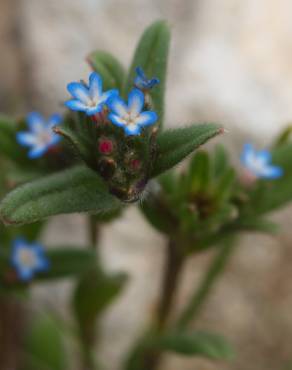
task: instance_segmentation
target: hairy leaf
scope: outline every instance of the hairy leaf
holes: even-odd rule
[[[65,349],[61,332],[56,321],[52,317],[46,316],[41,316],[33,320],[32,326],[24,342],[24,364],[22,368],[24,370],[66,370],[68,367]]]
[[[234,353],[231,347],[224,338],[218,335],[212,333],[202,332],[187,333],[185,332],[175,332],[166,334],[156,340],[155,347],[162,350],[167,351],[175,352],[181,355],[190,356],[195,356],[193,355],[201,356],[215,360],[220,359],[228,360],[233,358]]]
[[[170,31],[166,21],[157,21],[145,30],[137,46],[130,69],[126,85],[126,94],[132,88],[136,72],[135,71],[136,67],[141,66],[148,78],[157,77],[160,81],[159,85],[155,86],[151,92],[151,96],[153,100],[154,110],[158,113],[160,125],[163,121],[164,109],[164,101],[166,80],[167,64],[170,39]]]
[[[95,71],[101,75],[103,80],[103,87],[105,90],[115,88],[121,89],[122,88],[125,76],[125,72],[123,67],[117,59],[109,53],[102,51],[97,50],[91,53],[87,58],[89,63]]]
[[[173,167],[199,147],[209,140],[222,132],[222,128],[216,124],[208,123],[210,124],[200,124],[182,128],[169,130],[162,133],[158,136],[157,141],[158,148],[157,151],[157,157],[154,163],[151,175],[154,177]]]
[[[109,194],[105,185],[98,175],[86,167],[79,166],[62,172],[48,176],[30,183],[20,186],[7,195],[3,200],[0,206],[0,216],[5,224],[24,224],[38,221],[53,215],[80,212],[103,213],[119,208],[121,205],[117,198]]]
[[[78,275],[83,274],[94,267],[96,263],[95,257],[95,253],[91,250],[85,249],[79,249],[71,247],[64,247],[60,246],[53,249],[48,249],[46,253],[50,264],[49,270],[36,276],[37,280],[46,280],[64,278]]]
[[[79,281],[75,290],[73,298],[73,308],[81,329],[85,331],[93,327],[95,320],[99,314],[103,312],[106,307],[116,298],[121,291],[126,281],[127,277],[126,275],[122,273],[110,275],[105,274],[97,265],[95,268],[87,272]]]

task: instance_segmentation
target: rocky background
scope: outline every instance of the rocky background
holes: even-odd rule
[[[252,140],[259,145],[268,145],[273,136],[292,119],[292,25],[291,18],[292,4],[289,0],[55,0],[0,0],[0,111],[21,114],[33,109],[39,110],[46,114],[62,110],[62,102],[67,98],[66,85],[69,81],[87,77],[89,69],[83,59],[92,50],[97,48],[111,51],[126,64],[130,59],[139,35],[148,24],[159,18],[167,18],[172,28],[173,38],[169,70],[167,105],[168,126],[177,126],[196,121],[214,121],[223,123],[229,132],[223,138],[237,161],[240,147],[245,140]],[[162,369],[209,370],[287,370],[292,357],[291,341],[292,337],[292,231],[290,225],[291,207],[272,217],[283,224],[281,234],[275,238],[257,235],[243,236],[225,274],[218,283],[195,326],[201,329],[213,329],[226,335],[236,346],[237,356],[233,363],[215,363],[199,359],[185,359],[174,356],[166,356]],[[102,255],[109,270],[126,270],[132,278],[124,293],[106,315],[102,324],[103,338],[98,349],[108,370],[117,369],[124,352],[139,334],[148,321],[157,298],[163,251],[163,239],[147,226],[135,208],[129,208],[122,219],[102,231]],[[53,219],[44,237],[52,243],[85,241],[83,216],[66,216]],[[39,309],[50,307],[67,317],[69,284],[65,283],[57,287],[52,285],[38,287],[35,292]],[[178,305],[178,310],[199,281],[212,255],[198,257],[189,263]]]

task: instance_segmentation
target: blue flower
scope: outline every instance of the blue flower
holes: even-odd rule
[[[146,90],[151,89],[156,85],[160,83],[159,79],[158,78],[154,78],[148,79],[145,74],[142,68],[141,67],[137,67],[136,69],[136,73],[137,75],[134,81],[134,85],[138,88],[142,90]]]
[[[153,124],[157,121],[158,117],[156,113],[152,111],[146,111],[142,112],[144,105],[144,95],[141,91],[137,89],[133,89],[128,96],[128,105],[118,96],[111,99],[108,103],[108,105],[112,112],[108,116],[108,117],[112,123],[120,127],[124,128],[126,135],[139,135],[142,127],[148,126]]]
[[[57,144],[60,141],[61,137],[53,132],[52,128],[62,122],[62,117],[58,114],[54,114],[46,121],[43,116],[36,112],[31,112],[27,117],[27,123],[29,131],[17,133],[16,139],[20,145],[30,147],[31,149],[28,153],[28,157],[32,159],[40,157],[47,152],[49,148]]]
[[[275,179],[281,177],[283,174],[283,170],[281,167],[277,166],[271,164],[272,157],[270,152],[266,150],[256,151],[252,144],[245,144],[241,156],[241,161],[245,168],[253,175],[258,178]]]
[[[114,96],[118,95],[118,90],[114,89],[104,92],[102,90],[102,80],[100,76],[96,72],[92,72],[89,77],[89,86],[82,82],[72,82],[67,85],[67,89],[74,99],[65,102],[65,105],[70,109],[74,111],[80,111],[84,112],[88,115],[94,115],[97,113],[101,112],[105,104],[107,104],[108,100]]]
[[[49,261],[45,255],[43,247],[41,245],[34,243],[28,243],[25,239],[19,238],[14,240],[12,248],[11,258],[11,262],[12,266],[16,269],[18,276],[22,281],[29,281],[34,277],[35,273],[48,270],[50,265]]]

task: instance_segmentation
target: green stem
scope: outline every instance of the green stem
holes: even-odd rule
[[[177,289],[179,284],[179,280],[184,264],[184,257],[179,248],[176,242],[170,239],[167,244],[167,251],[161,290],[160,299],[158,304],[156,317],[151,327],[154,328],[150,331],[157,334],[162,333],[167,328],[168,324],[175,300]],[[142,363],[141,370],[148,369],[154,370],[158,367],[161,357],[161,352],[154,350],[146,350],[142,357]]]
[[[218,253],[213,260],[208,270],[202,280],[198,290],[196,290],[191,298],[189,303],[186,308],[183,312],[178,321],[177,326],[178,329],[185,329],[187,326],[198,314],[210,293],[210,292],[218,278],[225,268],[228,262],[233,250],[235,244],[233,238],[228,238],[222,245]]]
[[[91,215],[89,215],[88,218],[88,242],[90,243],[91,247],[97,250],[98,245],[98,241],[100,232],[98,223],[95,217]]]
[[[98,329],[95,325],[88,328],[83,328],[83,332],[80,333],[81,342],[82,358],[82,362],[81,366],[82,370],[95,370],[95,363],[93,354],[96,343],[98,339]],[[95,216],[89,215],[88,214],[87,221],[88,242],[91,248],[93,248],[96,252],[97,263],[100,263],[99,258],[100,260],[98,244],[100,235],[100,230],[98,222]]]

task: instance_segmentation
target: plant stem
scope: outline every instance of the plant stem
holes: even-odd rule
[[[98,244],[98,242],[100,231],[98,223],[95,217],[91,215],[89,215],[88,218],[88,242],[90,243],[91,247],[97,250]]]
[[[217,254],[211,263],[209,268],[202,280],[198,290],[195,291],[188,304],[186,308],[183,312],[178,321],[177,326],[178,329],[185,329],[187,326],[198,314],[210,293],[210,292],[218,278],[225,268],[233,250],[235,243],[233,238],[229,238],[224,241],[219,250]]]
[[[88,328],[80,334],[82,355],[82,370],[95,370],[95,363],[93,355],[93,349],[95,348],[98,337],[98,329],[95,325]],[[95,249],[97,262],[99,265],[100,261],[99,250],[98,245],[100,233],[100,229],[96,217],[93,216],[88,214],[87,221],[88,242],[91,248]]]
[[[21,360],[21,355],[23,338],[25,329],[25,311],[23,305],[15,298],[11,297],[8,295],[0,296],[0,370],[6,370],[8,369],[15,370],[19,368]]]
[[[163,332],[166,328],[170,317],[175,300],[177,289],[179,284],[179,280],[184,264],[184,257],[176,242],[170,239],[167,244],[167,249],[166,258],[163,277],[159,302],[157,308],[157,313],[153,324],[152,325],[154,333],[158,334]],[[154,370],[158,367],[161,357],[161,352],[154,350],[147,350],[143,356],[141,370],[148,369]]]
[[[158,304],[157,311],[157,316],[156,321],[158,330],[163,331],[168,322],[171,312],[175,298],[180,276],[183,265],[184,260],[183,255],[179,249],[177,245],[173,240],[169,240],[167,244],[167,251],[163,277],[161,289],[160,300]]]

